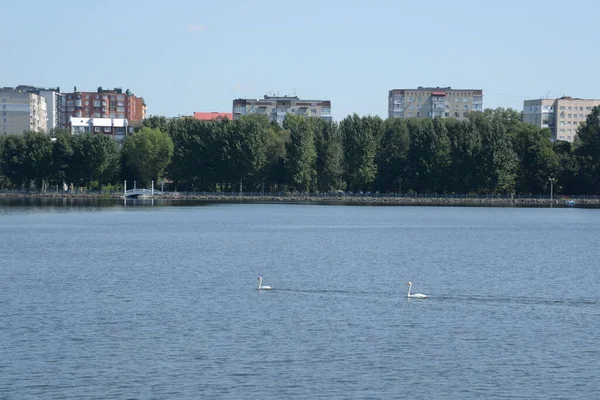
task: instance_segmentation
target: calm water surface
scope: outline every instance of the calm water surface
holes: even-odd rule
[[[532,208],[367,207],[276,204],[230,204],[177,207],[141,207],[134,205],[71,207],[0,206],[0,399],[131,399],[268,398],[385,399],[415,397],[438,399],[596,399],[600,390],[600,289],[599,268],[600,210]],[[407,280],[414,281],[413,290],[431,295],[429,300],[406,299]],[[255,290],[258,275],[275,290],[262,292]]]

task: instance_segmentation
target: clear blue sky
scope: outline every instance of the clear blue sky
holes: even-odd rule
[[[189,115],[195,111],[230,111],[233,98],[259,98],[268,92],[331,100],[334,118],[338,120],[351,113],[387,116],[387,93],[389,89],[422,86],[446,86],[484,89],[484,106],[522,108],[523,99],[567,95],[588,98],[600,98],[600,81],[598,77],[600,34],[597,21],[600,14],[600,3],[594,0],[567,2],[554,0],[502,1],[474,0],[423,1],[383,0],[360,1],[344,0],[305,0],[297,2],[264,0],[226,1],[183,0],[157,1],[119,0],[54,2],[37,0],[3,4],[0,28],[0,87],[24,84],[40,86],[60,86],[62,91],[71,91],[75,85],[80,91],[95,91],[98,86],[127,88],[146,99],[149,115]]]

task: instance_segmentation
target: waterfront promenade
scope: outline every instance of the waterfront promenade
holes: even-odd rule
[[[142,195],[138,198],[177,201],[241,202],[298,203],[312,203],[394,205],[424,205],[473,206],[536,206],[563,205],[569,200],[574,200],[576,206],[600,206],[600,196],[572,196],[556,195],[551,199],[549,195],[508,195],[476,194],[381,194],[315,193],[263,192],[160,192],[156,191],[153,195]],[[53,192],[49,191],[45,192],[0,191],[0,198],[67,198],[90,199],[124,199],[124,192],[108,191]]]

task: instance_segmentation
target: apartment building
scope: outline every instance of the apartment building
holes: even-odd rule
[[[146,116],[146,104],[143,98],[137,97],[127,89],[124,93],[121,88],[116,88],[108,90],[99,87],[96,92],[81,92],[75,87],[73,93],[64,93],[65,99],[64,120],[68,123],[71,117],[80,118],[97,118],[126,119],[132,123],[141,122]],[[68,125],[63,127],[69,129]]]
[[[76,135],[80,134],[103,135],[109,136],[119,142],[123,142],[126,136],[134,133],[134,127],[130,125],[128,119],[110,118],[90,118],[70,117],[69,125],[71,134]]]
[[[233,100],[233,118],[236,119],[244,115],[253,114],[266,115],[270,121],[282,124],[286,114],[290,113],[293,114],[321,118],[328,121],[332,121],[331,108],[331,101],[327,100],[305,100],[295,96],[271,96],[265,95],[263,99],[237,99]]]
[[[593,107],[600,106],[600,100],[574,98],[566,96],[556,99],[543,99],[525,100],[523,107],[523,122],[537,126],[541,128],[549,128],[552,133],[552,140],[561,140],[573,142],[574,138],[581,123],[585,122]]]
[[[23,92],[32,93],[42,96],[46,101],[46,108],[47,118],[45,130],[49,134],[53,129],[61,127],[64,123],[63,118],[63,109],[64,101],[63,96],[60,92],[60,88],[44,88],[25,85],[20,85],[13,88],[4,88],[7,89],[12,89],[17,92]]]
[[[21,134],[27,131],[47,131],[47,112],[46,99],[42,96],[38,94],[19,90],[15,88],[0,88],[0,133],[13,134]]]
[[[453,89],[450,87],[420,87],[413,89],[394,89],[389,91],[388,98],[388,118],[433,118],[437,117],[450,118],[461,120],[466,118],[471,111],[479,112],[483,111],[483,93],[481,89]]]

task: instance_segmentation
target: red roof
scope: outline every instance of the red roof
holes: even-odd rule
[[[221,120],[226,118],[230,120],[234,119],[233,118],[233,114],[232,113],[220,112],[194,112],[194,118],[198,120],[208,121],[213,120]]]

